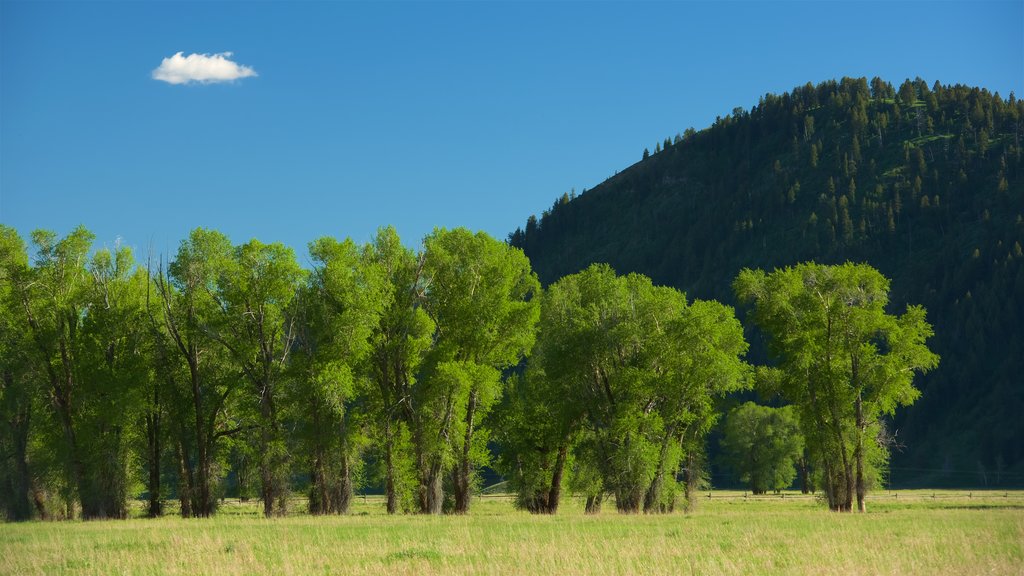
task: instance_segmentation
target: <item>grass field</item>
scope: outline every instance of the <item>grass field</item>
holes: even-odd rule
[[[740,492],[718,492],[702,497],[697,510],[689,514],[620,516],[611,509],[598,516],[583,516],[580,502],[566,501],[562,513],[554,517],[534,516],[513,509],[507,497],[488,497],[475,500],[471,515],[459,517],[385,516],[380,498],[359,499],[352,515],[341,517],[294,516],[270,520],[259,517],[256,505],[226,501],[216,519],[187,521],[176,517],[96,522],[42,522],[0,525],[0,573],[15,575],[50,574],[758,574],[1024,574],[1024,492],[909,492],[879,493],[869,500],[869,514],[837,514],[828,512],[815,500],[790,493],[785,497],[744,498]]]

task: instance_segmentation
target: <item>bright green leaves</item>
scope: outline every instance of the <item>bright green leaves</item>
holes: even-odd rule
[[[543,297],[538,346],[525,378],[517,383],[519,395],[549,404],[543,411],[524,405],[522,400],[509,405],[520,413],[509,418],[528,429],[530,419],[551,419],[531,425],[548,432],[540,441],[549,455],[562,445],[573,444],[574,476],[570,483],[587,491],[591,500],[598,500],[606,490],[615,494],[618,508],[624,512],[670,510],[674,505],[676,474],[685,455],[702,453],[704,436],[715,421],[714,400],[746,385],[748,368],[740,358],[747,351],[741,328],[731,309],[715,302],[687,303],[684,295],[674,289],[656,286],[642,275],[617,276],[607,265],[597,265],[553,283]],[[530,505],[539,498],[533,477],[548,477],[533,470],[520,472],[520,501]],[[552,455],[538,460],[536,465],[551,467]]]
[[[869,265],[845,264],[833,267],[809,263],[771,272],[743,270],[733,284],[739,298],[753,305],[753,319],[769,335],[769,349],[778,360],[780,371],[771,378],[772,388],[798,407],[810,449],[817,457],[832,508],[850,510],[854,491],[862,504],[869,480],[882,474],[869,464],[884,461],[885,446],[877,445],[881,416],[891,414],[897,406],[910,404],[919,394],[912,384],[914,374],[932,369],[939,360],[924,343],[933,334],[922,307],[910,306],[900,318],[887,313],[889,281]]]
[[[293,251],[280,243],[264,244],[255,239],[232,249],[232,258],[222,263],[216,296],[224,315],[225,327],[235,341],[241,361],[253,364],[245,368],[252,379],[259,381],[258,386],[263,386],[273,370],[279,370],[293,337],[292,326],[286,319],[287,311],[306,273],[298,265]]]
[[[423,271],[426,279],[424,306],[436,325],[433,378],[437,380],[423,402],[433,408],[429,417],[437,424],[437,437],[445,440],[445,449],[433,452],[424,484],[436,484],[438,462],[443,470],[448,468],[447,452],[450,448],[457,454],[452,479],[456,513],[468,512],[474,465],[487,462],[486,434],[479,434],[480,424],[502,392],[499,371],[515,365],[530,352],[535,340],[535,328],[539,315],[539,283],[522,251],[496,240],[484,233],[476,233],[460,228],[452,230],[437,229],[424,240]],[[435,502],[426,507],[436,512]]]
[[[541,287],[522,251],[511,247],[482,232],[474,233],[462,228],[452,230],[438,229],[425,239],[424,271],[428,278],[426,307],[437,325],[439,347],[446,355],[502,369],[515,364],[532,348],[535,336],[533,329],[539,316],[538,295]]]
[[[666,354],[664,399],[665,413],[669,420],[674,419],[679,425],[695,427],[702,434],[708,432],[716,420],[714,400],[730,393],[749,387],[749,366],[741,359],[749,347],[743,336],[743,330],[732,309],[715,301],[702,301],[698,300],[683,309],[678,317],[669,324],[666,340],[671,344]]]
[[[365,366],[372,349],[371,338],[392,295],[391,287],[385,275],[385,268],[374,261],[368,248],[358,246],[352,241],[323,237],[310,244],[309,248],[314,267],[287,311],[294,322],[295,338],[294,350],[290,359],[290,382],[286,393],[293,438],[301,458],[301,466],[311,472],[310,509],[312,513],[340,513],[346,511],[359,478],[360,457],[368,441],[366,431],[371,415],[365,412],[365,398],[371,388],[366,378]],[[362,410],[350,410],[362,402]]]
[[[213,295],[221,310],[222,331],[218,339],[228,350],[250,384],[248,397],[256,410],[255,425],[259,428],[260,470],[265,515],[282,514],[287,500],[288,454],[284,441],[278,406],[282,393],[280,383],[296,335],[295,318],[287,313],[306,273],[298,265],[293,251],[280,243],[266,244],[252,240],[233,249],[229,260],[223,261],[217,290]]]
[[[45,390],[52,412],[39,415],[39,419],[48,418],[49,432],[33,437],[47,447],[52,465],[63,469],[53,474],[63,496],[71,501],[79,501],[84,518],[125,517],[131,484],[130,445],[136,439],[134,423],[140,404],[139,392],[152,376],[145,321],[145,297],[149,278],[135,268],[129,249],[100,250],[90,257],[94,235],[80,226],[62,239],[48,231],[36,231],[31,235],[38,251],[30,268],[20,251],[21,242],[11,230],[5,230],[3,243],[4,275],[13,281],[5,285],[4,314],[24,336],[21,346],[26,371],[17,375],[24,392],[26,380],[38,378],[46,384],[35,391]],[[29,469],[23,446],[16,466],[23,471]]]
[[[212,296],[217,287],[224,269],[231,265],[232,248],[229,239],[220,232],[199,228],[192,230],[188,238],[182,242],[175,258],[168,267],[168,271],[176,286],[189,301],[195,301],[204,296]]]

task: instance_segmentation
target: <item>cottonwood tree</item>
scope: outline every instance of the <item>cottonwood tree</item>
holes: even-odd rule
[[[674,289],[654,286],[648,278],[638,275],[619,277],[607,265],[595,265],[582,272],[565,277],[549,287],[543,299],[538,346],[524,379],[517,380],[507,419],[518,429],[535,429],[525,442],[511,442],[503,459],[505,469],[511,469],[524,507],[546,513],[557,509],[563,467],[571,459],[573,466],[571,483],[587,495],[587,512],[596,512],[605,493],[614,493],[617,507],[621,512],[666,511],[673,509],[677,474],[683,461],[696,458],[703,449],[704,436],[715,419],[713,398],[742,385],[746,368],[738,358],[746,349],[740,326],[729,308],[711,302],[687,304],[684,296]],[[528,404],[537,401],[549,404],[538,408]]]
[[[307,284],[302,287],[293,305],[296,324],[295,351],[291,359],[290,373],[292,384],[288,390],[290,412],[311,473],[309,509],[313,514],[346,513],[354,493],[354,472],[359,467],[362,448],[366,445],[365,429],[367,384],[363,364],[371,349],[370,338],[380,319],[390,289],[381,267],[371,261],[368,249],[360,248],[350,240],[340,241],[325,236],[310,244],[313,267]]]
[[[421,438],[430,457],[423,474],[428,493],[428,512],[440,512],[441,473],[451,470],[455,514],[469,511],[474,468],[487,461],[486,443],[490,432],[480,425],[502,393],[501,370],[514,366],[531,351],[535,338],[535,328],[539,315],[539,282],[523,252],[480,232],[474,234],[462,227],[453,230],[437,229],[424,240],[424,273],[428,280],[425,306],[436,326],[432,373],[427,401],[420,406],[429,414],[430,428]]]
[[[223,452],[225,438],[242,431],[236,419],[229,415],[229,407],[242,381],[237,371],[230,366],[227,350],[218,341],[217,329],[222,311],[215,292],[223,270],[230,262],[232,249],[227,237],[216,231],[197,228],[181,244],[175,258],[165,269],[161,264],[153,273],[159,312],[151,316],[155,333],[164,337],[156,342],[161,358],[158,377],[168,383],[168,415],[179,483],[178,488],[182,516],[208,517],[214,514],[222,469],[215,464]]]
[[[661,357],[656,368],[658,376],[657,409],[662,421],[663,431],[656,474],[645,496],[644,512],[671,511],[675,502],[674,483],[671,478],[681,461],[686,471],[685,493],[688,506],[693,506],[701,474],[700,467],[704,459],[705,438],[718,419],[717,401],[727,394],[748,387],[749,366],[741,359],[748,349],[742,328],[732,308],[713,301],[697,300],[687,305],[684,298],[684,306],[680,314],[667,323],[659,352]]]
[[[70,499],[81,503],[83,518],[109,516],[102,500],[107,500],[93,491],[96,474],[82,449],[77,419],[79,399],[76,394],[81,382],[80,374],[76,369],[77,354],[80,349],[78,338],[86,307],[86,294],[90,279],[87,267],[88,254],[95,236],[80,226],[60,241],[53,232],[33,231],[32,239],[37,248],[37,255],[23,282],[15,284],[21,313],[27,324],[31,342],[31,361],[44,375],[51,408],[61,433],[58,452],[70,492],[67,510],[73,512]]]
[[[419,481],[419,471],[426,468],[427,455],[423,451],[423,436],[425,432],[418,409],[420,368],[433,343],[435,325],[423,307],[426,285],[423,275],[422,257],[403,245],[394,228],[386,227],[378,230],[376,237],[367,247],[367,259],[382,274],[385,283],[379,319],[370,336],[370,349],[365,368],[371,383],[366,395],[371,417],[371,430],[381,455],[387,512],[391,515],[400,509],[428,511],[428,490]]]
[[[803,437],[800,432],[796,414],[792,407],[772,408],[747,402],[731,410],[725,420],[721,445],[723,452],[723,459],[729,467],[737,473],[741,481],[747,483],[754,494],[763,494],[770,490],[775,491],[784,489],[791,485],[796,476],[796,465],[803,453]]]
[[[912,403],[919,393],[913,386],[913,375],[934,368],[939,358],[928,349],[924,341],[933,334],[922,307],[910,305],[901,317],[885,313],[890,282],[874,269],[866,264],[821,265],[809,263],[771,272],[743,270],[733,285],[740,299],[753,305],[753,319],[769,337],[769,350],[778,360],[781,373],[776,391],[797,407],[808,449],[821,472],[830,509],[851,511],[855,494],[859,510],[865,510],[864,498],[872,481],[879,477],[887,448],[877,442],[881,416],[893,413],[896,407]]]
[[[44,388],[60,433],[51,448],[63,468],[66,485],[66,513],[70,516],[77,500],[84,518],[126,518],[130,475],[130,453],[136,422],[137,392],[150,375],[145,349],[144,297],[147,277],[135,269],[130,249],[99,250],[89,259],[94,236],[81,226],[62,239],[48,231],[36,230],[32,236],[38,252],[31,266],[26,268],[20,257],[10,257],[8,271],[19,269],[9,286],[8,303],[16,300],[29,343],[27,360],[46,383]]]
[[[494,440],[502,448],[497,456],[495,465],[516,492],[515,506],[533,513],[553,514],[557,512],[568,473],[574,466],[572,449],[576,443],[578,424],[573,417],[579,415],[567,409],[559,388],[545,376],[540,366],[539,356],[544,338],[540,336],[528,369],[522,374],[513,374],[507,379],[505,394],[497,411]]]
[[[668,288],[664,291],[666,310],[654,314],[654,288],[640,276],[619,277],[606,265],[595,265],[580,273],[565,277],[549,287],[544,296],[538,349],[535,381],[555,389],[548,395],[558,399],[559,419],[572,424],[564,432],[563,443],[578,434],[578,444],[574,450],[578,467],[597,473],[589,474],[588,511],[596,511],[605,492],[614,492],[619,510],[637,511],[655,475],[657,444],[650,442],[647,432],[654,426],[650,390],[649,359],[643,355],[654,348],[649,338],[655,330],[646,330],[657,315],[664,320],[682,310],[682,298]],[[557,502],[549,502],[547,506],[556,507]]]
[[[85,454],[97,468],[96,490],[104,495],[106,515],[119,518],[128,517],[127,502],[132,493],[135,474],[133,453],[141,441],[144,400],[154,381],[152,341],[147,322],[146,295],[150,279],[144,270],[136,267],[131,251],[125,247],[118,247],[113,250],[101,249],[94,254],[90,268],[92,282],[87,296],[88,310],[81,329],[80,339],[82,346],[77,367],[83,378],[78,394],[87,410],[79,420],[86,427],[80,438]]]
[[[40,415],[35,400],[40,394],[40,382],[30,360],[29,351],[32,344],[19,295],[29,274],[28,258],[24,242],[13,228],[0,224],[0,515],[10,521],[22,521],[38,516],[46,516],[45,503],[33,479],[34,465],[30,453],[30,441]]]
[[[255,239],[233,248],[221,272],[213,297],[218,313],[215,323],[210,326],[215,339],[228,350],[230,358],[248,384],[248,406],[255,409],[254,417],[257,434],[261,492],[265,516],[284,515],[287,510],[290,470],[290,455],[280,415],[281,382],[296,334],[295,316],[289,313],[289,308],[305,275],[292,250],[280,243],[265,244]]]

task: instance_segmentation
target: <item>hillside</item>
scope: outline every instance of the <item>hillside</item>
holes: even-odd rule
[[[737,109],[702,131],[690,130],[658,144],[644,159],[580,196],[565,194],[551,208],[510,235],[510,242],[524,249],[544,284],[596,262],[608,262],[620,273],[637,271],[685,291],[692,298],[712,298],[735,304],[730,284],[742,267],[773,268],[810,260],[826,263],[864,260],[892,279],[891,311],[901,312],[907,303],[924,304],[937,334],[931,345],[943,358],[938,369],[917,381],[923,393],[915,405],[898,413],[893,423],[899,447],[893,454],[891,480],[894,485],[1008,486],[1024,484],[1024,182],[1020,140],[1024,133],[1024,103],[979,88],[908,80],[897,88],[883,80],[845,79],[797,88],[783,95],[766,95],[750,110]],[[766,362],[758,333],[750,332],[753,362]]]

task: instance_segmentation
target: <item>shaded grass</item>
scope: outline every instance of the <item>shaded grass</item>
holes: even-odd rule
[[[262,519],[255,504],[226,503],[222,515],[210,520],[184,520],[173,517],[102,522],[61,522],[0,525],[0,573],[8,574],[738,574],[1024,574],[1024,493],[974,494],[970,497],[930,492],[901,492],[898,498],[881,494],[869,501],[869,514],[835,514],[824,510],[813,498],[743,497],[741,492],[715,492],[691,514],[621,516],[611,511],[597,516],[584,516],[581,501],[566,501],[562,515],[534,516],[513,509],[507,497],[476,500],[471,515],[457,517],[385,516],[380,498],[359,499],[353,516],[316,518],[303,515],[274,519]]]

